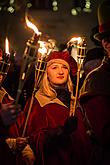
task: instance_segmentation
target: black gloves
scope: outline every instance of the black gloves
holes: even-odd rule
[[[8,132],[7,132],[10,125],[14,124],[16,121],[18,116],[21,111],[21,107],[20,105],[16,105],[11,103],[6,103],[8,104],[1,104],[0,107],[0,137],[4,137],[5,139],[5,135],[6,136]]]
[[[64,133],[69,134],[70,134],[77,129],[77,124],[78,120],[76,116],[72,116],[70,117],[66,120],[63,128],[64,132]]]
[[[20,105],[17,105],[8,103],[6,104],[2,104],[0,108],[0,117],[2,122],[4,126],[9,126],[14,123],[15,123],[19,113],[21,110],[21,109]]]
[[[55,128],[50,128],[47,132],[45,136],[44,149],[44,150],[47,154],[50,153],[55,152],[55,150],[61,147],[62,148],[66,148],[69,144],[70,146],[70,137],[69,135],[77,129],[77,117],[73,116],[72,116],[68,118],[65,122],[64,126],[59,126]]]
[[[53,139],[57,137],[65,134],[66,135],[70,134],[77,129],[77,117],[73,116],[72,116],[68,118],[65,122],[64,126],[58,126],[55,128],[50,128],[46,134],[46,138],[48,142],[49,139]]]

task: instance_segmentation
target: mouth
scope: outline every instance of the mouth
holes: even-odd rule
[[[63,77],[65,76],[59,76],[56,78],[61,79],[65,78]]]

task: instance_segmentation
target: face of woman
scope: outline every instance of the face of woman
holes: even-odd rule
[[[69,73],[69,71],[66,65],[59,63],[54,63],[48,67],[47,71],[47,75],[50,82],[54,85],[63,85],[67,82]]]

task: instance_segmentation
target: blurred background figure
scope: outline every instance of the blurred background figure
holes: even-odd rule
[[[91,126],[93,133],[93,135],[91,139],[92,140],[93,148],[93,155],[91,165],[99,165],[97,164],[104,165],[109,165],[110,163],[110,112],[110,1],[108,0],[102,0],[98,7],[98,13],[97,11],[99,26],[99,32],[94,35],[95,39],[97,39],[102,45],[106,54],[102,62],[102,64],[87,75],[80,92],[80,102]]]
[[[96,40],[94,37],[94,35],[98,33],[98,28],[100,27],[96,26],[92,28],[91,31],[90,36],[90,40],[93,42],[94,46],[90,49],[87,50],[86,55],[84,59],[82,70],[82,76],[80,80],[80,88],[82,85],[84,80],[88,73],[89,73],[101,65],[103,59],[105,55],[104,50],[100,41]]]
[[[104,52],[103,48],[99,47],[94,47],[96,48],[89,49],[86,54],[86,56],[84,60],[83,65],[84,76],[85,76],[90,72],[99,66],[100,66],[104,57]]]
[[[97,25],[92,28],[91,29],[89,38],[93,43],[93,47],[102,47],[102,46],[101,42],[95,39],[94,36],[94,35],[98,33],[99,29],[99,26]]]
[[[87,51],[86,56],[83,63],[83,67],[85,76],[91,71],[97,67],[100,66],[101,63],[103,58],[104,58],[104,50],[102,46],[101,42],[94,38],[94,35],[98,33],[99,27],[98,25],[94,27],[91,29],[90,38],[90,40],[93,42],[94,46],[90,49]]]
[[[9,126],[15,122],[17,117],[18,112],[17,110],[17,106],[13,104],[14,102],[14,100],[7,92],[3,87],[2,85],[6,77],[10,67],[11,63],[11,54],[9,57],[8,54],[2,52],[1,48],[0,50],[0,110],[1,126],[5,125],[3,126],[6,127],[4,126]],[[6,132],[5,131],[4,127],[2,130],[1,128],[0,131]],[[5,136],[4,132],[2,135],[2,132],[0,136]]]
[[[0,155],[2,154],[5,155],[5,148],[7,151],[7,147],[5,143],[5,139],[7,136],[9,127],[14,123],[15,123],[17,118],[20,111],[20,107],[17,105],[15,105],[14,100],[7,92],[3,87],[2,85],[6,77],[10,67],[11,63],[11,55],[5,53],[4,54],[0,48]],[[7,162],[8,160],[2,156],[0,156],[0,165],[1,163],[2,165],[2,161],[4,165],[6,160]]]

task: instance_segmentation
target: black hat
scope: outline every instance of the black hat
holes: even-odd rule
[[[84,60],[83,65],[87,64],[85,63],[91,60],[97,59],[101,59],[102,60],[104,56],[104,53],[103,48],[99,47],[98,47],[90,49],[89,49],[86,54],[86,56]]]
[[[99,33],[96,33],[94,36],[94,38],[100,41],[104,38],[110,36],[110,0],[103,0],[98,7],[98,14],[97,12],[98,17],[99,29]]]
[[[99,26],[97,25],[95,26],[91,29],[90,36],[91,41],[97,46],[101,46],[101,42],[94,38],[94,35],[98,33],[99,31]]]

